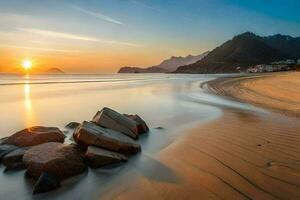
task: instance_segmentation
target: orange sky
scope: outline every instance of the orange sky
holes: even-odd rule
[[[107,73],[116,72],[122,66],[140,66],[144,67],[158,64],[163,60],[173,55],[169,52],[161,48],[161,50],[151,49],[142,50],[138,47],[134,47],[134,49],[126,50],[122,51],[122,50],[111,49],[107,51],[99,49],[98,51],[58,52],[51,52],[40,50],[33,50],[10,47],[2,48],[0,46],[0,72],[14,72],[18,71],[22,68],[21,64],[24,59],[28,59],[32,61],[33,64],[32,69],[37,71],[54,67],[57,67],[66,72],[75,73]],[[176,53],[180,55],[180,52]],[[184,55],[188,53],[183,53]]]
[[[262,1],[241,1],[229,0],[201,1],[189,0],[181,1],[177,0],[171,1],[130,0],[122,1],[113,0],[87,1],[76,0],[72,1],[34,0],[11,0],[7,1],[0,1],[0,72],[18,72],[21,68],[21,64],[24,59],[31,59],[33,63],[32,71],[57,67],[68,73],[114,73],[122,66],[136,66],[145,67],[156,65],[172,56],[186,56],[190,54],[197,55],[214,48],[236,35],[250,30],[260,35],[267,35],[279,33],[298,36],[300,32],[298,9],[299,1],[284,1],[284,4],[274,1],[266,3]]]

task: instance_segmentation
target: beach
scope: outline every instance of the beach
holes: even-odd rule
[[[292,107],[288,106],[288,101],[295,97],[294,90],[297,86],[299,73],[284,73],[257,77],[220,78],[207,83],[217,94],[229,96],[225,91],[231,91],[230,96],[253,103],[262,105],[262,99],[269,98],[264,104],[272,103],[273,98],[284,97],[270,89],[279,85],[281,89],[286,91],[283,104],[274,104],[278,107],[270,107],[274,109],[278,109],[279,113],[263,113],[254,111],[223,107],[222,116],[216,120],[189,130],[179,136],[172,145],[160,152],[157,157],[165,172],[162,177],[152,178],[141,176],[129,184],[123,184],[106,192],[106,199],[130,199],[134,198],[153,199],[300,199],[300,184],[299,180],[300,172],[300,126],[298,118],[285,116],[286,113],[294,113]],[[247,100],[245,96],[249,89],[243,87],[251,81],[251,90]],[[250,98],[254,92],[261,92],[260,98]],[[260,85],[266,82],[270,86],[266,88]],[[242,92],[244,98],[239,98]]]
[[[209,85],[210,89],[214,91],[215,93],[244,101],[257,105],[273,109],[274,111],[278,111],[285,114],[298,117],[300,114],[300,78],[299,80],[300,74],[299,72],[287,72],[283,73],[276,73],[264,75],[254,75],[245,77],[227,78],[210,81]]]
[[[245,81],[251,80],[252,90],[257,91],[253,85],[265,83],[264,81],[288,81],[286,85],[280,84],[283,90],[293,82],[297,83],[297,74],[282,73],[259,76],[205,75],[124,75],[88,76],[32,77],[28,80],[12,78],[2,83],[1,92],[6,92],[6,98],[1,99],[1,123],[7,125],[0,128],[3,137],[27,126],[38,125],[57,126],[64,131],[64,125],[71,121],[81,121],[91,118],[97,110],[104,106],[111,107],[123,113],[137,113],[145,119],[150,128],[150,132],[139,139],[142,149],[141,153],[133,157],[125,165],[95,170],[90,169],[73,184],[65,183],[58,190],[35,196],[31,195],[32,183],[24,178],[24,171],[13,173],[0,173],[0,194],[10,199],[66,199],[70,198],[83,199],[298,199],[300,195],[300,128],[299,119],[293,115],[282,113],[282,108],[265,109],[254,102],[233,96],[221,91],[231,88],[230,80],[238,92],[245,89],[239,86]],[[204,89],[199,86],[209,84]],[[256,87],[263,91],[264,87]]]

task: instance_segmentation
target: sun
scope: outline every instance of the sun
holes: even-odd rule
[[[27,60],[23,60],[22,65],[22,67],[26,70],[27,70],[31,69],[32,65],[32,62],[30,60],[26,59]]]

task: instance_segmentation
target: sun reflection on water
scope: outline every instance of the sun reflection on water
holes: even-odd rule
[[[24,86],[23,93],[24,91],[24,99],[25,117],[25,124],[27,127],[35,125],[34,124],[34,116],[32,104],[31,97],[31,87],[29,82],[30,81],[26,80]],[[30,77],[26,77],[26,79],[27,79]]]

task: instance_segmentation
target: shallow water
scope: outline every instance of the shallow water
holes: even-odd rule
[[[23,175],[25,171],[5,173],[0,173],[0,196],[4,196],[8,199],[97,199],[101,198],[101,193],[122,179],[128,178],[132,179],[136,176],[145,176],[152,180],[161,179],[172,182],[176,181],[176,176],[165,166],[155,159],[155,155],[165,148],[175,140],[180,131],[195,124],[205,123],[218,118],[222,114],[222,110],[216,105],[231,106],[246,109],[256,109],[251,106],[227,101],[216,96],[205,93],[199,86],[203,82],[214,78],[219,75],[184,75],[162,74],[117,74],[111,75],[69,75],[35,76],[31,77],[0,75],[0,91],[1,95],[0,102],[0,136],[4,137],[24,128],[35,125],[56,126],[64,130],[64,126],[71,121],[77,121],[90,120],[96,112],[104,106],[112,108],[122,113],[136,113],[143,117],[150,127],[150,133],[142,136],[139,140],[142,146],[142,153],[131,158],[128,163],[108,169],[90,170],[85,174],[79,177],[81,179],[73,184],[67,183],[73,180],[69,180],[59,189],[49,193],[35,196],[31,196],[32,184]],[[164,127],[160,131],[155,127]]]

